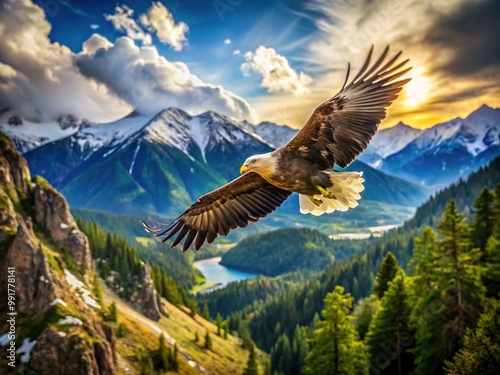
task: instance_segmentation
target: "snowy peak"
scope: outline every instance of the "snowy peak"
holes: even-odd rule
[[[299,131],[285,125],[280,125],[270,122],[261,122],[259,125],[255,126],[253,131],[261,137],[266,140],[270,143],[276,148],[280,147],[288,143]]]
[[[400,151],[422,133],[422,130],[413,128],[412,127],[401,122],[392,127],[378,131],[370,144],[370,150],[381,156],[383,158]]]
[[[12,139],[18,150],[23,153],[56,140],[67,137],[75,133],[80,129],[93,125],[89,121],[72,116],[62,116],[56,120],[41,120],[25,119],[20,117],[14,111],[6,109],[0,112],[0,130]]]

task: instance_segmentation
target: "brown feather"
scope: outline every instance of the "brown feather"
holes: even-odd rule
[[[330,169],[337,165],[343,168],[349,165],[360,153],[364,151],[375,134],[381,121],[385,118],[387,109],[409,79],[394,81],[408,72],[412,68],[402,69],[408,60],[394,65],[401,54],[401,51],[384,63],[388,54],[388,46],[374,64],[370,67],[372,48],[361,68],[352,81],[344,84],[340,92],[333,97],[317,107],[301,131],[286,145],[279,151],[283,153],[296,154],[315,163],[322,169]],[[348,70],[346,81],[349,74]]]

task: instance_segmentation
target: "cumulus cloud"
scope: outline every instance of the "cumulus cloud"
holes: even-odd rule
[[[241,69],[245,76],[249,76],[252,70],[258,73],[262,76],[261,86],[267,88],[269,92],[283,92],[297,94],[308,93],[307,87],[312,81],[311,77],[302,72],[298,73],[290,66],[288,61],[285,56],[280,55],[272,48],[268,48],[261,46],[253,52],[249,51],[244,54],[244,58],[248,61],[241,65]]]
[[[226,90],[222,87],[205,83],[190,72],[186,64],[179,62],[171,62],[160,55],[154,46],[137,46],[129,37],[121,37],[113,44],[102,36],[95,34],[84,43],[83,50],[78,56],[76,63],[82,73],[88,77],[104,84],[141,113],[155,113],[167,107],[179,107],[193,113],[197,113],[208,110],[212,110],[241,119],[256,121],[256,115],[247,102],[242,98]]]
[[[227,38],[224,40],[224,44],[228,45],[231,44],[231,40]]]
[[[141,15],[139,19],[140,23],[151,32],[154,32],[161,42],[169,45],[177,51],[181,51],[186,40],[186,34],[189,28],[184,22],[175,23],[175,22],[171,13],[162,3],[156,1],[151,7],[146,14]]]
[[[51,25],[46,19],[42,9],[28,0],[8,0],[0,3],[0,35],[6,36],[0,46],[0,109],[12,108],[25,118],[41,120],[69,114],[95,121],[113,119],[130,111],[130,106],[120,100],[103,85],[83,76],[74,65],[74,56],[68,47],[50,41],[49,36]]]
[[[131,38],[135,40],[140,40],[143,45],[152,45],[152,39],[151,35],[143,30],[136,22],[133,17],[134,11],[130,8],[125,5],[121,6],[117,5],[115,9],[115,14],[111,15],[105,15],[105,19],[111,22],[115,28],[115,29],[124,33]]]

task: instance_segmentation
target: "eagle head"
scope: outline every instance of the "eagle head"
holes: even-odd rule
[[[263,177],[268,176],[275,172],[276,166],[276,160],[275,156],[271,153],[266,153],[252,156],[246,159],[244,163],[240,169],[240,174],[248,172],[253,172],[257,173]]]

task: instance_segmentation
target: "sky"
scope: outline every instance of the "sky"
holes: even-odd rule
[[[457,117],[464,117],[484,103],[494,107],[500,106],[500,2],[496,0],[276,0],[184,0],[146,1],[126,0],[122,2],[97,0],[0,0],[0,110],[12,108],[23,117],[40,120],[71,114],[97,123],[115,120],[133,111],[152,114],[169,107],[179,107],[194,115],[210,109],[249,122],[271,121],[299,128],[304,124],[315,107],[338,92],[345,76],[347,62],[358,69],[373,44],[377,56],[388,44],[394,54],[401,49],[413,68],[406,76],[413,78],[389,110],[382,127],[392,126],[399,121],[422,128]]]

